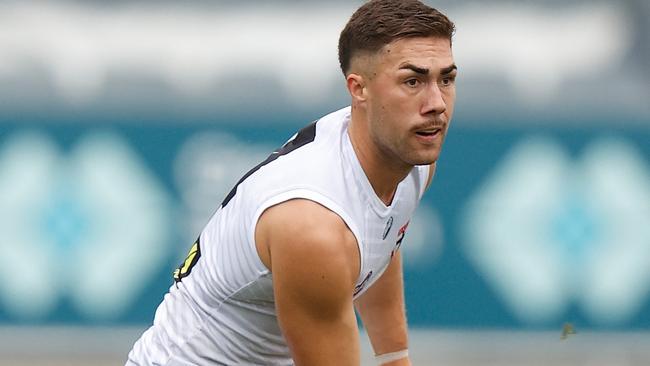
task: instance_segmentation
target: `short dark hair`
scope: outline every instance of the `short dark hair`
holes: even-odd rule
[[[361,52],[375,53],[384,46],[396,40],[417,37],[439,37],[451,40],[455,30],[454,24],[443,14],[437,10],[428,6],[417,0],[371,0],[362,6],[353,14],[340,35],[338,48],[339,54],[339,62],[344,75],[348,73],[352,58]]]

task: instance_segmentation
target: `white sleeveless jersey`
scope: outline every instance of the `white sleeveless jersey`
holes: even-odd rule
[[[276,316],[271,274],[258,257],[254,240],[255,226],[261,214],[271,206],[295,198],[303,198],[317,202],[341,216],[356,238],[360,252],[361,268],[354,292],[355,299],[377,280],[390,262],[395,250],[399,249],[410,219],[424,191],[430,169],[426,166],[416,167],[398,186],[391,206],[386,206],[375,194],[355,154],[347,132],[350,116],[349,107],[328,115],[304,128],[282,147],[245,175],[231,191],[203,230],[185,262],[174,275],[176,281],[156,311],[154,323],[136,343],[128,358],[127,365],[293,365],[289,349],[279,327]]]

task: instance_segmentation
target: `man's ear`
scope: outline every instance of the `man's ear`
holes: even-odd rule
[[[362,75],[353,73],[349,73],[346,77],[346,81],[348,90],[352,98],[354,104],[364,103],[366,101],[367,97],[366,80]]]

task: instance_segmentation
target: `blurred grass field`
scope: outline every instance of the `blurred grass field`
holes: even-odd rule
[[[500,331],[420,330],[411,330],[410,349],[413,365],[437,365],[460,366],[480,365],[485,366],[638,366],[650,364],[650,332],[631,333],[580,332],[562,341],[561,330],[540,332],[512,331]],[[62,327],[31,328],[27,327],[1,327],[0,332],[0,365],[22,366],[63,365],[73,366],[90,365],[98,366],[122,365],[133,342],[142,332],[143,328],[84,328]],[[370,346],[365,334],[361,334],[362,354],[362,365],[374,365]]]

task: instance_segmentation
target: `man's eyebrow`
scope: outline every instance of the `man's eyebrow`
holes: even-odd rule
[[[424,75],[428,75],[429,73],[429,69],[416,66],[409,63],[407,63],[402,65],[398,68],[401,70],[406,69],[406,70],[410,70],[418,74]]]
[[[428,75],[430,71],[428,68],[425,68],[419,67],[409,63],[407,63],[402,65],[398,68],[401,70],[403,69],[410,70],[418,74],[424,75]],[[450,73],[455,70],[457,70],[457,64],[453,64],[445,68],[441,69],[440,73],[441,75],[445,75]]]
[[[441,74],[443,75],[448,74],[455,70],[457,70],[457,66],[456,64],[452,64],[452,65],[441,70]]]

